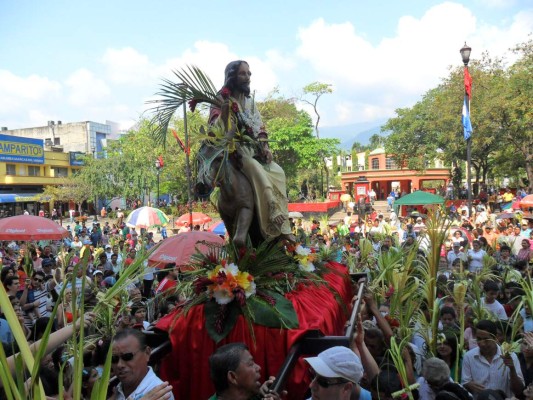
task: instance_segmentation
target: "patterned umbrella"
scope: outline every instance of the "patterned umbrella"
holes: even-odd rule
[[[209,215],[199,212],[192,212],[192,224],[195,225],[202,225],[208,222],[212,221],[212,219]],[[182,226],[186,223],[189,223],[190,218],[190,214],[186,213],[178,218],[175,222],[175,226]]]
[[[39,240],[43,239],[58,240],[66,237],[70,234],[67,230],[50,219],[42,217],[26,215],[21,215],[0,219],[0,240]]]
[[[169,217],[159,209],[145,206],[147,207],[141,207],[131,212],[126,220],[126,224],[131,227],[148,228],[154,226],[161,226],[165,225],[170,221]]]

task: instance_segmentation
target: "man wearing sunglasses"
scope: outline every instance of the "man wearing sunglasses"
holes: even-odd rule
[[[351,350],[345,347],[340,346],[336,346],[322,352],[315,357],[305,358],[310,367],[311,382],[310,387],[312,396],[310,400],[350,400],[353,392],[355,399],[364,400],[371,400],[371,393],[360,387],[359,382],[363,375],[363,368],[359,357]]]
[[[162,380],[157,377],[152,369],[148,364],[151,351],[150,347],[146,343],[146,339],[143,333],[134,329],[125,329],[117,333],[113,339],[112,346],[112,365],[113,371],[120,382],[116,390],[114,400],[140,399],[157,387],[163,384]],[[173,400],[174,398],[171,391],[160,398]]]

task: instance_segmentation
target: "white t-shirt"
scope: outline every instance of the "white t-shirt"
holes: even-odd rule
[[[481,249],[477,251],[477,252],[472,249],[469,249],[467,254],[469,258],[469,271],[472,272],[476,272],[481,269],[483,265],[482,262],[483,258],[486,253],[485,251]]]
[[[485,308],[491,313],[495,315],[498,319],[503,320],[508,320],[508,317],[503,306],[499,301],[495,300],[494,303],[490,304],[485,303],[485,298],[482,298],[482,303]]]

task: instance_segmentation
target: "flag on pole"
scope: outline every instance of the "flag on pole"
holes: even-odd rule
[[[464,70],[464,78],[465,92],[468,96],[468,99],[471,99],[472,79],[471,75],[469,73],[468,67],[465,67]]]
[[[185,150],[185,145],[181,139],[179,137],[176,131],[174,130],[172,130],[172,133],[175,138],[176,139],[178,144],[181,148],[184,152]]]
[[[470,107],[468,96],[469,95],[465,94],[464,99],[464,101],[462,113],[462,122],[464,130],[464,139],[467,140],[470,138],[473,131],[471,123],[470,116],[469,105]]]

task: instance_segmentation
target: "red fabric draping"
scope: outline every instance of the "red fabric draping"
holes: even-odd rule
[[[158,328],[168,331],[172,345],[172,352],[162,361],[160,374],[161,378],[170,382],[173,387],[174,396],[178,400],[204,400],[214,393],[214,388],[209,377],[208,357],[219,347],[225,344],[235,342],[243,342],[248,345],[256,363],[261,366],[262,381],[269,376],[277,374],[291,346],[309,329],[318,329],[326,335],[342,335],[345,323],[349,315],[350,301],[353,295],[352,285],[344,265],[330,261],[329,267],[338,273],[329,273],[324,277],[329,287],[338,293],[343,304],[339,303],[328,287],[301,287],[285,296],[292,302],[299,319],[299,328],[290,330],[269,328],[258,325],[254,326],[256,345],[254,345],[244,318],[240,316],[232,332],[217,345],[208,335],[205,327],[204,310],[203,305],[195,307],[185,316],[177,318],[173,315],[166,316],[157,324]],[[300,360],[296,365],[286,387],[290,399],[303,399],[308,386],[305,376],[306,366],[304,361]]]

